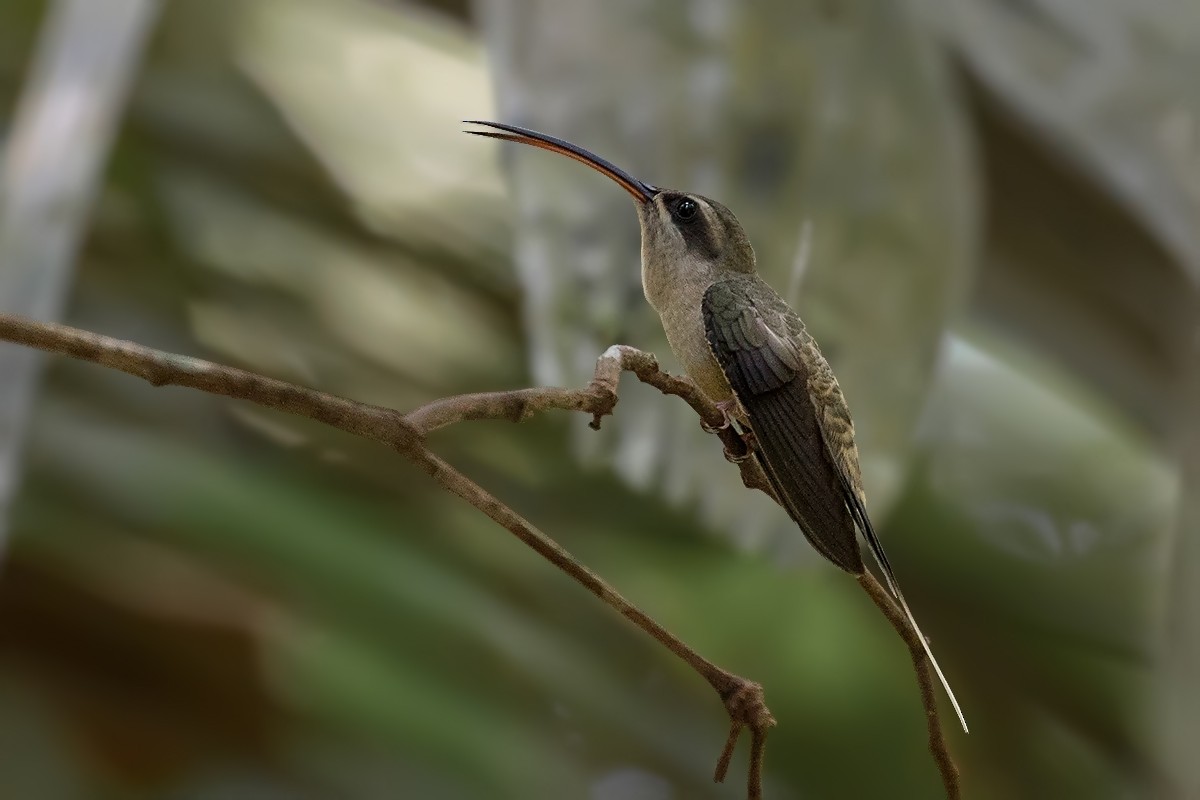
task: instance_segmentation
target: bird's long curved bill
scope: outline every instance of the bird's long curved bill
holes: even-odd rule
[[[464,124],[480,125],[495,128],[502,132],[490,131],[464,131],[471,134],[521,143],[555,152],[583,163],[615,181],[640,202],[648,202],[657,194],[658,189],[635,178],[606,160],[578,146],[564,140],[522,127],[487,121],[465,120]]]

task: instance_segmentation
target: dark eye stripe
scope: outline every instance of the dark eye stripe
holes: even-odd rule
[[[675,222],[675,226],[682,236],[689,250],[706,260],[716,260],[720,253],[718,234],[714,227],[714,222],[720,223],[706,204],[696,200],[698,207],[695,216],[683,223]]]

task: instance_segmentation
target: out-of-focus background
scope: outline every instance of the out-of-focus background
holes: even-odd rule
[[[708,193],[732,207],[748,228],[763,273],[796,304],[834,363],[858,423],[869,496],[892,560],[972,723],[972,735],[950,734],[969,798],[1167,798],[1200,797],[1200,313],[1200,14],[1193,3],[1133,0],[804,0],[564,3],[547,0],[5,0],[0,6],[0,308],[230,363],[368,402],[405,409],[446,393],[585,382],[597,354],[616,341],[669,354],[640,292],[634,210],[618,187],[564,159],[459,134],[462,118],[497,118],[553,132],[600,152],[650,182]],[[708,780],[727,725],[712,691],[677,661],[473,510],[441,493],[394,454],[304,421],[0,345],[0,797],[27,800],[90,798],[567,798],[653,800],[743,797],[744,750],[726,787]],[[765,496],[748,492],[681,404],[627,384],[616,416],[595,434],[580,416],[462,425],[435,436],[435,448],[544,529],[715,662],[763,682],[780,726],[769,737],[766,781],[770,799],[939,796],[907,652],[852,581],[818,559]]]

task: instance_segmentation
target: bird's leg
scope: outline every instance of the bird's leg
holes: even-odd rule
[[[702,419],[700,423],[703,430],[708,433],[717,433],[730,427],[733,421],[732,412],[737,402],[736,398],[732,398],[715,403],[716,408],[722,413],[723,421],[721,425],[714,427],[709,425]]]

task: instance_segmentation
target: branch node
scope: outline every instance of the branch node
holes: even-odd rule
[[[603,417],[612,415],[619,398],[615,389],[597,376],[585,390],[587,398],[585,409],[591,413],[592,417],[589,427],[595,430],[601,430],[601,421]]]
[[[731,720],[751,728],[766,729],[777,724],[765,703],[765,693],[761,684],[734,676],[732,689],[721,695]]]
[[[730,731],[714,772],[714,781],[720,783],[724,781],[738,740],[743,729],[750,728],[752,736],[752,746],[748,782],[748,799],[757,800],[761,797],[763,755],[767,731],[778,723],[766,706],[764,689],[761,684],[736,676],[728,674],[721,676],[728,680],[728,687],[718,691],[731,720]]]

